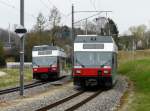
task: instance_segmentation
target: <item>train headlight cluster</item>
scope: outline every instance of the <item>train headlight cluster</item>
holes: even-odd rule
[[[81,70],[75,70],[76,75],[77,74],[81,74]]]
[[[109,74],[110,72],[111,71],[105,70],[104,69],[104,74]]]
[[[56,67],[52,67],[52,70],[55,71],[56,69]]]
[[[33,71],[37,71],[36,67],[35,69],[34,67]]]

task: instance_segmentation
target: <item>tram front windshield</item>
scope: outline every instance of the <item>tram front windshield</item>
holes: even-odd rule
[[[100,67],[102,67],[107,65],[108,66],[112,66],[112,52],[75,52],[74,55],[75,55],[74,58],[74,64],[75,66],[88,67],[95,67],[93,68],[97,67],[95,68]]]
[[[49,66],[57,63],[57,57],[49,56],[45,56],[43,57],[34,57],[32,58],[32,62],[33,66]]]

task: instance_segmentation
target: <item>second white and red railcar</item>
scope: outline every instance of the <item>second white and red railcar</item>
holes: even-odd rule
[[[44,45],[40,45],[38,46],[34,46],[32,52],[32,58],[33,74],[33,78],[36,79],[43,79],[54,78],[58,78],[63,75],[62,74],[62,73],[64,69],[66,61],[66,55],[63,49],[60,48],[56,46]]]

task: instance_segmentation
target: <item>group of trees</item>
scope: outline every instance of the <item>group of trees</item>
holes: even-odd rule
[[[0,67],[7,65],[6,64],[4,52],[3,45],[1,41],[0,44]]]
[[[25,42],[25,61],[31,61],[32,53],[32,47],[36,45],[41,45],[46,44],[53,45],[57,45],[63,48],[67,51],[70,51],[71,49],[71,40],[70,36],[71,32],[70,33],[71,29],[67,26],[61,26],[59,25],[61,20],[61,16],[59,10],[55,7],[53,7],[50,11],[50,13],[48,17],[43,17],[45,16],[41,13],[38,14],[37,18],[36,23],[31,31],[26,35]]]
[[[123,36],[119,37],[119,47],[120,49],[129,50],[143,49],[147,49],[150,48],[150,29],[148,29],[146,25],[142,24],[143,25],[133,26],[128,29],[128,30],[130,34],[131,35],[124,34]]]
[[[72,41],[71,34],[71,28],[67,26],[60,26],[61,19],[61,15],[59,11],[56,7],[53,7],[50,11],[49,15],[46,17],[41,13],[38,14],[35,24],[31,31],[26,34],[25,41],[25,61],[31,61],[32,59],[32,47],[36,45],[44,45],[42,44],[56,45],[61,47],[65,49],[66,52],[67,50],[68,55],[71,55],[72,45],[73,39]],[[116,25],[113,20],[108,18],[106,24],[105,22],[104,27],[100,27],[103,25],[98,24],[98,22],[97,21],[93,22],[94,21],[89,21],[87,22],[85,27],[81,28],[82,27],[75,27],[75,35],[78,34],[85,34],[86,29],[87,30],[87,34],[91,34],[108,35],[114,35],[114,37],[118,35],[118,30]],[[15,59],[15,61],[19,61],[19,43],[18,38],[17,41],[15,48],[13,48],[13,53],[12,55]],[[85,24],[84,21],[83,23]],[[15,37],[17,38],[17,36]]]
[[[100,18],[96,18],[91,21],[88,21],[86,20],[81,23],[82,24],[82,29],[84,30],[84,34],[96,34],[104,36],[110,36],[108,35],[114,36],[118,36],[119,32],[116,24],[112,19],[104,17],[98,17]],[[81,26],[79,25],[80,23],[79,24],[78,22],[77,26]]]
[[[34,26],[31,31],[26,34],[25,41],[25,61],[31,61],[32,59],[32,47],[36,45],[42,45],[44,44],[55,45],[59,46],[63,48],[71,55],[72,45],[72,41],[73,43],[71,36],[71,28],[67,26],[60,26],[61,19],[61,15],[59,11],[56,7],[53,7],[50,11],[49,15],[46,17],[41,13],[38,14],[37,19]],[[99,17],[91,21],[82,21],[83,26],[81,27],[75,27],[75,35],[78,34],[96,34],[106,36],[113,36],[113,37],[120,49],[130,50],[134,48],[133,47],[134,45],[135,49],[144,48],[150,48],[150,43],[149,45],[150,39],[150,30],[147,30],[147,28],[145,25],[141,25],[128,28],[131,34],[132,35],[125,35],[121,37],[118,37],[119,32],[116,24],[112,19],[103,17]],[[16,54],[12,54],[17,62],[18,60],[19,62],[19,46],[18,39],[15,46],[15,47],[13,51]],[[6,55],[1,54],[3,58]],[[3,52],[0,48],[0,53],[2,52],[3,54]],[[0,58],[1,59],[1,55]]]

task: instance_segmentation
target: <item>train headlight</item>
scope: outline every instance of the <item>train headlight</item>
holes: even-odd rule
[[[81,74],[81,70],[75,70],[76,75],[77,74]]]
[[[104,74],[109,74],[110,71],[106,70],[104,70]]]
[[[52,67],[52,70],[55,71],[56,69],[56,67]]]
[[[35,69],[34,67],[33,71],[37,71],[36,67]]]

